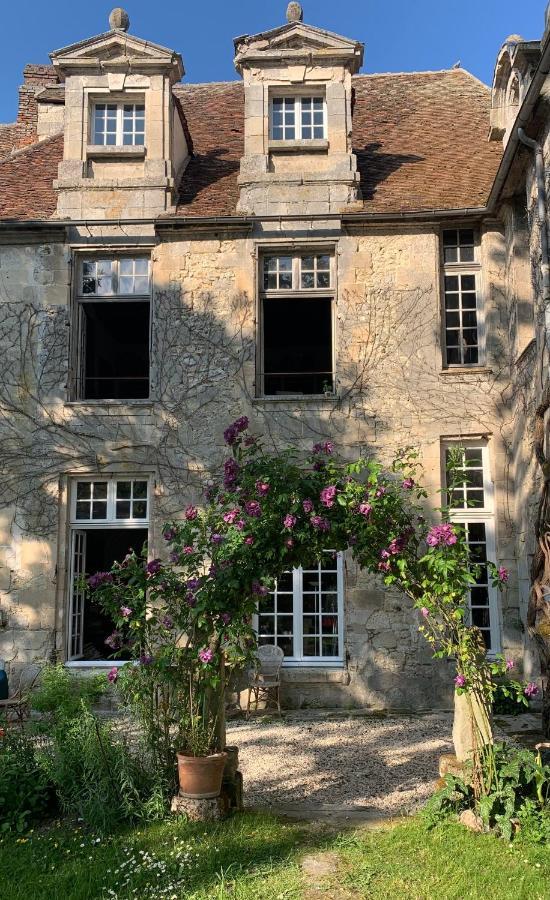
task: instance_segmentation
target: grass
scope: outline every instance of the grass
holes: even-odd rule
[[[336,833],[328,827],[285,823],[267,815],[244,814],[219,825],[189,824],[178,818],[122,831],[108,837],[93,835],[80,827],[54,826],[20,837],[4,835],[0,839],[1,900],[127,900],[131,898],[185,900],[297,900],[313,898],[385,898],[415,900],[465,900],[536,900],[549,897],[550,865],[548,847],[517,840],[511,845],[490,835],[474,835],[457,824],[442,825],[429,831],[422,819],[411,819],[392,827]],[[337,854],[335,869],[316,885],[306,878],[299,867],[302,855],[329,852]]]

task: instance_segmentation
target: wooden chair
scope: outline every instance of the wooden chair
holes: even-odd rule
[[[266,711],[271,706],[276,708],[281,715],[280,692],[280,672],[284,657],[283,649],[275,645],[261,645],[256,652],[257,664],[255,668],[249,671],[248,694],[246,717],[250,717],[252,695],[254,696],[255,712],[257,712],[259,702],[264,702]]]
[[[7,699],[0,700],[0,714],[5,713],[6,722],[9,722],[11,714],[14,720],[22,724],[25,718],[30,715],[30,697],[33,689],[41,673],[42,667],[39,663],[32,663],[23,667],[20,672],[16,690],[9,695]]]

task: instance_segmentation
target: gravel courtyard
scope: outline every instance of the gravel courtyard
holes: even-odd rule
[[[420,806],[431,795],[438,772],[438,760],[441,753],[452,752],[452,713],[431,713],[420,716],[351,716],[303,715],[288,714],[281,720],[228,722],[228,744],[238,744],[240,767],[243,774],[245,805],[257,808],[306,807],[335,807],[343,812],[376,811],[381,815],[406,813]]]

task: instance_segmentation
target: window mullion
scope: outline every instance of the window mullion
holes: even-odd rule
[[[123,131],[123,104],[119,103],[117,106],[117,133],[116,140],[117,146],[121,146],[123,142],[123,137],[122,139]]]
[[[293,610],[294,624],[293,628],[294,634],[294,656],[296,660],[302,661],[303,657],[303,641],[302,637],[303,621],[303,569],[300,567],[293,570]]]

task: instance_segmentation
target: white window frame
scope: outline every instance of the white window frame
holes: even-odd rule
[[[282,93],[271,96],[269,102],[269,141],[289,143],[300,141],[306,143],[327,140],[327,123],[326,100],[324,96],[315,93],[305,94],[288,94]],[[308,125],[302,125],[302,105],[304,101],[312,101],[321,99],[322,105],[322,126],[323,133],[321,137],[303,137],[303,128],[319,127],[318,123],[314,126],[313,121]],[[274,126],[273,119],[273,104],[277,101],[283,101],[283,122],[281,126]],[[288,125],[284,121],[287,103],[292,103],[294,110],[294,126]],[[274,137],[273,132],[274,127],[282,127],[283,137]],[[286,137],[286,129],[294,127],[294,137]]]
[[[97,98],[92,102],[91,117],[91,127],[90,142],[92,146],[101,147],[144,147],[146,131],[145,118],[145,103],[144,99],[113,100],[108,98],[102,99]],[[115,132],[102,131],[104,140],[96,143],[96,113],[97,107],[115,107],[116,127]],[[125,107],[132,107],[131,121],[133,126],[131,132],[125,132],[132,135],[132,142],[124,143],[124,121]],[[137,119],[143,119],[143,131],[136,131],[135,124]],[[115,134],[115,144],[109,144],[106,140],[108,132]],[[136,115],[136,107],[143,107],[143,115]],[[136,135],[143,135],[143,142],[135,142]],[[105,115],[102,120],[106,124],[107,116]]]
[[[78,256],[77,295],[79,302],[97,302],[103,300],[113,300],[122,301],[127,300],[132,302],[141,301],[146,302],[151,300],[151,261],[149,254],[136,253],[115,255],[111,254],[83,254]],[[112,289],[108,292],[83,293],[84,264],[110,264],[111,268]],[[147,290],[133,293],[124,292],[120,290],[122,281],[129,276],[121,272],[121,263],[133,262],[133,270],[137,261],[147,262]]]
[[[287,614],[293,616],[293,645],[294,651],[291,656],[284,655],[283,667],[343,668],[345,659],[344,640],[344,564],[343,553],[339,552],[335,564],[335,570],[337,574],[337,613],[326,613],[326,615],[338,615],[338,644],[340,652],[337,656],[303,656],[303,616],[308,614],[303,612],[303,573],[315,570],[307,568],[299,567],[293,570],[292,574],[293,582],[293,611]],[[256,614],[253,624],[254,630],[258,632],[259,618]]]
[[[468,523],[477,523],[485,525],[486,560],[496,562],[496,536],[494,502],[494,484],[491,476],[489,446],[486,440],[468,438],[462,440],[458,438],[454,440],[447,440],[442,443],[442,455],[443,483],[446,487],[446,451],[453,448],[470,448],[481,449],[482,453],[484,503],[482,507],[460,508],[453,508],[450,512],[450,521],[455,522],[464,526]],[[501,608],[498,588],[493,587],[489,577],[487,587],[488,593],[489,627],[491,638],[491,648],[487,652],[488,657],[493,657],[501,652],[502,641],[501,636]],[[468,607],[471,611],[471,595],[468,599]]]
[[[295,248],[263,246],[258,259],[258,279],[259,289],[258,293],[257,360],[257,396],[268,400],[274,397],[291,395],[265,394],[265,376],[272,374],[264,372],[264,300],[286,300],[312,298],[327,299],[331,300],[331,337],[332,395],[336,394],[336,295],[336,263],[334,247]],[[317,258],[321,256],[328,256],[330,261],[329,268],[329,288],[301,288],[302,258]],[[264,288],[264,261],[268,258],[281,259],[291,257],[292,286],[287,288]],[[322,394],[299,393],[294,396],[306,399],[322,396]],[[318,268],[315,263],[315,273]],[[276,271],[279,273],[279,264]]]
[[[129,661],[117,660],[82,660],[85,606],[84,593],[78,586],[78,580],[85,571],[86,553],[86,532],[93,530],[123,529],[134,530],[150,530],[151,479],[149,475],[123,474],[118,473],[108,477],[98,477],[94,475],[74,476],[69,485],[69,573],[67,591],[67,635],[66,644],[67,660],[65,665],[71,667],[108,667],[124,665]],[[146,518],[116,519],[116,486],[118,482],[134,482],[138,481],[147,483],[147,514]],[[105,519],[76,519],[76,504],[77,486],[79,482],[107,484],[107,515]],[[75,653],[75,622],[77,626],[76,640],[79,642]]]
[[[485,365],[485,330],[481,257],[481,249],[478,231],[470,225],[456,226],[452,225],[442,228],[440,243],[441,272],[442,320],[443,354],[444,364],[447,369],[464,368],[475,368]],[[464,346],[461,342],[461,335],[463,330],[462,319],[463,310],[462,305],[462,293],[461,276],[474,276],[476,303],[475,309],[477,328],[477,344],[478,358],[476,362],[464,362]],[[445,255],[444,236],[446,232],[455,232],[460,233],[460,231],[473,231],[473,260],[463,260],[459,258],[453,262],[446,262]],[[447,345],[446,298],[449,293],[458,293],[459,299],[459,308],[448,312],[459,312],[460,324],[458,328],[452,327],[448,330],[458,331],[461,362],[448,362],[448,350],[451,345]],[[446,277],[458,277],[458,291],[446,291]],[[458,257],[460,257],[460,238],[458,238]],[[466,309],[470,312],[475,310]]]

